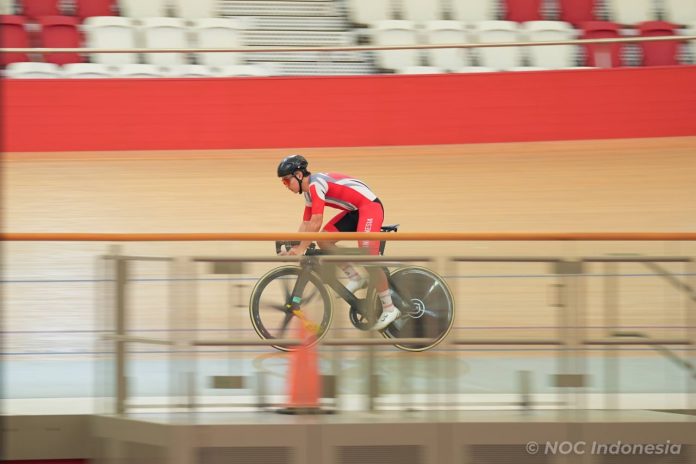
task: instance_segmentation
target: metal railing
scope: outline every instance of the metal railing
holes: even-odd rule
[[[401,50],[487,48],[551,46],[558,45],[578,45],[651,42],[670,41],[687,41],[696,40],[696,35],[675,35],[671,36],[606,38],[598,39],[581,39],[557,41],[532,41],[485,43],[428,44],[332,46],[310,47],[243,47],[221,48],[79,48],[0,48],[1,53],[88,53],[154,53],[247,53],[252,52],[267,53],[290,52],[327,52],[350,51],[355,52]]]

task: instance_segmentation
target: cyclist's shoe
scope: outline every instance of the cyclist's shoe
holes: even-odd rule
[[[367,279],[360,277],[362,278],[356,279],[358,280],[349,279],[348,283],[346,284],[346,288],[349,292],[354,293],[354,292],[367,286]]]
[[[369,330],[376,330],[378,331],[383,330],[391,324],[400,317],[401,313],[398,309],[395,308],[391,311],[387,312],[383,312],[377,321]]]

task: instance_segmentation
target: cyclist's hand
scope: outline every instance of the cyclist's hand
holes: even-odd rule
[[[284,247],[283,247],[278,254],[280,256],[294,256],[302,254],[298,252],[297,247],[290,248],[289,250]]]

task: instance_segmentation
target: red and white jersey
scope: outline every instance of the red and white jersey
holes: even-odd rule
[[[324,207],[328,206],[345,211],[355,211],[366,205],[375,201],[377,197],[366,184],[359,180],[344,174],[336,173],[315,173],[310,175],[309,182],[309,191],[304,192],[306,203],[304,214],[304,219],[308,221],[312,214],[323,214]]]

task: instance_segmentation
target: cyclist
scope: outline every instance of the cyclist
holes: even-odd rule
[[[373,230],[379,231],[383,222],[384,213],[382,203],[366,184],[359,180],[341,173],[319,173],[313,174],[308,171],[308,162],[302,155],[291,155],[284,158],[278,165],[277,174],[287,188],[294,193],[303,194],[305,198],[305,206],[302,223],[299,228],[299,232],[317,232],[321,230],[328,232],[369,232]],[[370,330],[383,330],[400,316],[400,311],[393,305],[386,276],[381,269],[374,270],[377,280],[375,286],[382,304],[383,312]],[[349,279],[347,289],[352,292],[366,285],[365,281],[351,264],[346,263],[340,266]],[[312,242],[303,240],[300,244],[280,254],[302,255]],[[368,249],[370,254],[379,255],[379,241],[359,241],[359,247]],[[342,211],[325,224],[322,230],[324,209],[326,205]],[[335,248],[336,241],[317,241],[318,246],[323,249]]]

